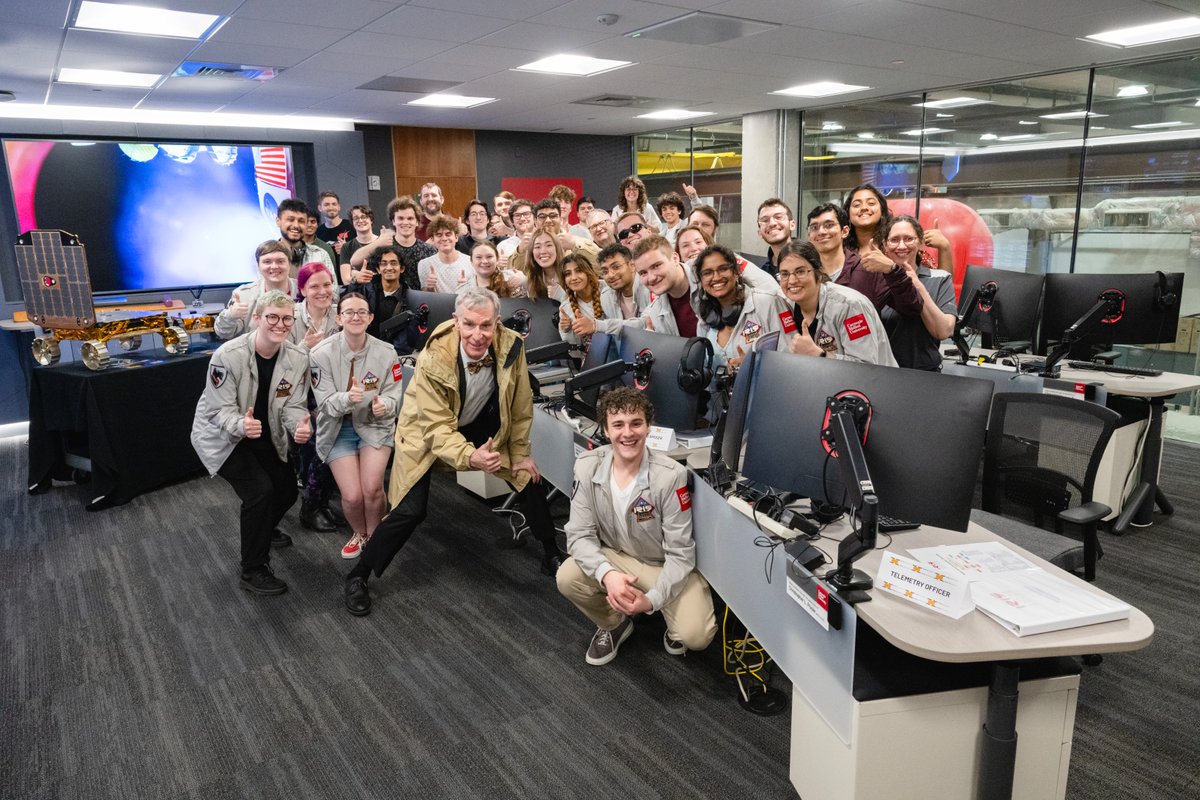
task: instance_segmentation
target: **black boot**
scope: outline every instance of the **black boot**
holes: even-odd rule
[[[320,510],[303,502],[299,514],[300,523],[302,527],[308,530],[319,532],[331,532],[338,529],[331,521],[320,514]]]

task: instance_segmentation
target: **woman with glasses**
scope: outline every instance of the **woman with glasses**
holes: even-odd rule
[[[923,263],[922,255],[925,245],[925,232],[919,222],[911,216],[901,215],[892,218],[882,226],[878,235],[883,254],[905,270],[923,300],[920,316],[903,316],[888,308],[883,309],[882,316],[896,361],[902,367],[940,372],[942,363],[940,343],[952,335],[957,318],[957,311],[952,275],[944,270],[932,270]]]
[[[891,366],[897,366],[882,323],[872,303],[862,294],[850,288],[833,283],[820,268],[820,255],[812,243],[805,241],[791,241],[782,248],[779,255],[779,282],[786,298],[793,303],[791,325],[785,320],[783,326],[785,336],[789,335],[788,348],[792,353],[817,357],[833,358]]]
[[[533,235],[528,249],[523,255],[523,271],[527,280],[527,296],[536,300],[546,298],[560,302],[565,299],[562,277],[562,268],[563,252],[557,237],[547,231],[539,231]]]
[[[592,334],[596,329],[596,321],[605,318],[601,300],[601,284],[595,268],[590,259],[582,253],[575,253],[565,257],[563,261],[563,278],[567,300],[560,305],[560,335],[562,339],[584,350],[588,347]]]
[[[270,566],[270,548],[290,546],[291,538],[275,529],[297,498],[296,478],[287,462],[289,432],[300,445],[310,440],[313,431],[306,405],[308,378],[308,353],[288,340],[295,320],[292,296],[278,290],[268,290],[258,298],[251,312],[252,330],[223,344],[212,354],[206,384],[197,406],[191,433],[191,443],[209,474],[224,477],[240,499],[241,587],[260,596],[281,594],[287,590],[286,583],[273,575]]]
[[[612,211],[611,215],[614,220],[618,219],[621,215],[630,212],[636,212],[641,213],[646,222],[657,231],[662,224],[653,206],[648,199],[645,185],[641,179],[631,175],[624,179],[620,184],[617,204]]]
[[[344,244],[339,255],[339,274],[342,285],[352,285],[350,260],[354,253],[359,249],[374,242],[378,238],[374,231],[374,215],[372,209],[366,205],[355,205],[351,207],[350,220],[356,234],[355,238],[348,241]]]
[[[369,535],[378,525],[385,511],[384,473],[391,455],[391,447],[401,394],[401,367],[394,348],[366,333],[372,318],[366,298],[357,293],[347,293],[338,302],[338,318],[343,331],[320,345],[311,352],[310,379],[317,405],[316,438],[317,455],[326,463],[333,474],[341,494],[343,512],[351,528],[352,537],[341,549],[342,558],[357,558]]]
[[[698,320],[697,335],[708,338],[713,343],[714,367],[727,366],[729,371],[736,371],[744,357],[765,334],[783,331],[785,322],[790,318],[790,309],[785,299],[776,293],[758,290],[746,284],[738,270],[735,254],[723,245],[712,244],[697,255],[693,269],[699,288],[693,300]],[[779,344],[786,348],[786,339]]]

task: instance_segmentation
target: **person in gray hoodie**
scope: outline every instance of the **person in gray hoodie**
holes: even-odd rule
[[[312,434],[311,420],[306,406],[308,359],[305,351],[288,340],[295,321],[293,299],[279,290],[269,290],[259,297],[251,313],[252,330],[218,347],[211,358],[206,385],[198,403],[191,433],[191,443],[209,474],[222,476],[233,488],[240,500],[241,586],[252,593],[267,595],[281,594],[287,590],[286,583],[273,575],[270,566],[270,548],[291,545],[290,537],[274,530],[297,497],[296,479],[287,462],[289,432],[299,445],[308,441]]]

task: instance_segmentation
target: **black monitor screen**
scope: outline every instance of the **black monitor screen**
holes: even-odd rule
[[[819,359],[778,352],[756,353],[741,473],[748,479],[786,491],[840,505],[844,494],[838,466],[828,455],[821,432],[826,420],[827,398],[859,393],[869,401],[871,411],[863,450],[879,500],[880,514],[955,530],[966,530],[994,385],[990,381],[830,359]],[[936,404],[921,401],[936,397]]]
[[[973,265],[968,265],[960,296],[958,312],[964,325],[990,337],[987,346],[998,347],[1009,341],[1034,342],[1042,295],[1044,276]],[[968,306],[976,289],[981,291],[974,303]]]
[[[514,298],[501,298],[501,318],[504,324],[522,334],[526,350],[562,341],[556,318],[559,306],[557,301],[548,299]]]
[[[586,354],[578,372],[585,372],[620,358],[615,339],[604,332],[596,331],[591,336]],[[580,390],[577,399],[582,406],[592,412],[589,416],[594,419],[594,411],[600,395],[606,387],[599,385]]]
[[[1120,310],[1106,317],[1076,340],[1076,345],[1129,345],[1171,342],[1176,340],[1180,301],[1183,285],[1183,273],[1150,273],[1117,274],[1050,274],[1046,276],[1045,303],[1041,335],[1044,342],[1060,341],[1064,331],[1087,314],[1105,293],[1114,292],[1120,299]]]
[[[406,302],[409,309],[417,313],[418,317],[415,323],[417,327],[417,341],[415,346],[418,350],[423,347],[430,333],[439,325],[447,320],[451,319],[454,311],[457,295],[453,294],[410,290],[406,294]]]
[[[644,386],[633,371],[625,374],[625,383],[640,389],[649,397],[655,408],[655,424],[683,431],[696,429],[698,399],[696,394],[686,392],[679,387],[678,374],[680,363],[687,350],[689,339],[627,326],[622,329],[619,348],[622,360],[630,364],[635,363],[639,355],[647,352],[653,355],[654,361]],[[702,353],[701,346],[692,347],[692,366],[698,368]]]

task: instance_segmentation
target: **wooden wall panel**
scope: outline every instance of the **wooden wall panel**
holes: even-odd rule
[[[419,195],[420,187],[426,182],[435,182],[443,189],[445,211],[455,216],[460,216],[467,202],[476,196],[476,155],[474,130],[405,127],[397,126],[392,128],[392,140],[397,194]]]

